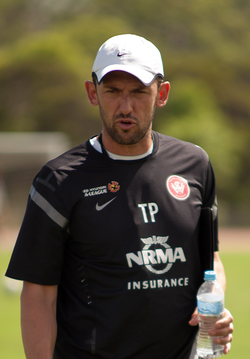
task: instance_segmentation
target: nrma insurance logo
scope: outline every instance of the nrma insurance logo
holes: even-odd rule
[[[135,265],[144,266],[151,272],[159,275],[168,272],[176,261],[186,262],[186,258],[183,249],[180,247],[173,248],[167,243],[169,236],[164,237],[152,235],[154,236],[146,238],[141,238],[141,240],[145,245],[142,250],[135,253],[131,252],[126,254],[127,263],[129,267],[133,267]]]

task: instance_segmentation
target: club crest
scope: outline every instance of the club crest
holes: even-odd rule
[[[168,177],[166,183],[166,185],[167,189],[171,196],[178,200],[185,200],[189,197],[190,193],[190,188],[187,180],[182,177],[175,175],[171,175],[173,176]]]

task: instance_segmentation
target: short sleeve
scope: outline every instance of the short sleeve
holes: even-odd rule
[[[53,176],[53,172],[48,168],[44,167],[34,180],[30,192],[25,215],[23,221],[13,252],[6,274],[6,275],[15,279],[23,280],[43,285],[55,285],[59,284],[62,270],[65,244],[68,238],[67,227],[68,220],[67,213],[62,204],[58,195],[57,184],[56,180]]]

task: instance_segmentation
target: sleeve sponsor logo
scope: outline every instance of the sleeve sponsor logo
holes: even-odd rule
[[[190,188],[188,182],[185,178],[175,175],[171,175],[173,176],[168,177],[166,181],[166,185],[167,189],[171,196],[178,200],[185,200],[189,197],[190,193]]]

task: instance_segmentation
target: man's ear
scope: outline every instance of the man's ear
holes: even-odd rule
[[[85,87],[87,92],[88,99],[91,105],[96,106],[98,105],[98,99],[96,89],[96,87],[94,83],[90,81],[86,81],[85,83]]]
[[[158,89],[158,94],[156,102],[156,106],[161,108],[165,106],[167,102],[170,90],[170,84],[169,82],[165,82],[161,84],[159,90]]]

